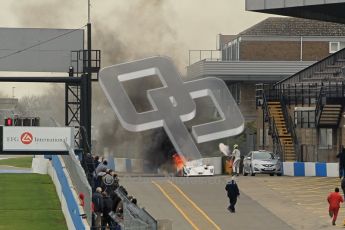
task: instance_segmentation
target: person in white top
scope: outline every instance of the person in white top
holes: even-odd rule
[[[233,163],[233,174],[237,174],[235,175],[239,176],[239,172],[240,160],[241,154],[238,148],[238,146],[236,143],[233,147],[234,149],[232,153]]]

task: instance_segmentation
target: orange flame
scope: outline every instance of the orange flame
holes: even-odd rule
[[[175,166],[177,170],[182,170],[184,166],[186,161],[184,157],[183,156],[178,154],[179,153],[175,153],[173,156],[173,161]]]

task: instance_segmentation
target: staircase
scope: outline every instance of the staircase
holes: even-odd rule
[[[334,104],[336,105],[329,104],[327,104],[323,106],[320,112],[319,120],[318,122],[318,126],[337,126],[339,123],[340,118],[342,110],[342,106],[340,105]]]
[[[283,152],[285,161],[294,161],[296,160],[296,156],[294,148],[293,139],[291,135],[288,131],[284,117],[281,105],[281,103],[277,101],[270,101],[272,102],[268,102],[268,106],[269,112],[273,119],[277,128],[278,132],[278,136],[282,145]]]

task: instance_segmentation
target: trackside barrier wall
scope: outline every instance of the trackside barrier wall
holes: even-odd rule
[[[47,174],[48,172],[48,168],[49,160],[44,158],[43,156],[35,156],[32,160],[32,171],[33,173],[42,174]]]
[[[339,175],[339,168],[338,163],[329,163],[309,162],[283,162],[283,174],[287,176],[307,176],[328,177],[338,177]]]
[[[86,214],[87,220],[89,225],[91,225],[91,220],[92,216],[91,212],[92,192],[91,186],[90,185],[88,181],[84,170],[81,165],[79,160],[76,157],[75,153],[73,149],[69,148],[69,155],[62,155],[61,157],[70,177],[72,183],[77,193],[83,193],[84,195],[84,213]]]
[[[136,173],[144,173],[152,171],[152,169],[148,169],[145,161],[141,159],[118,158],[113,158],[109,157],[107,160],[109,161],[108,166],[117,172]],[[222,174],[222,158],[220,157],[212,157],[208,158],[203,158],[202,160],[203,164],[209,165],[213,165],[215,170],[215,174],[218,175]]]
[[[51,177],[55,185],[57,193],[59,197],[64,215],[66,220],[67,224],[69,230],[87,230],[91,228],[88,225],[81,217],[81,210],[77,200],[78,199],[73,193],[72,185],[69,180],[68,173],[64,167],[62,162],[60,156],[53,155],[51,163],[48,167],[48,173]]]

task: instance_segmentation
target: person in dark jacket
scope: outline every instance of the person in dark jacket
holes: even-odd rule
[[[229,199],[230,203],[228,210],[233,213],[235,213],[235,206],[237,202],[237,199],[240,195],[238,187],[236,181],[235,182],[236,178],[234,175],[231,180],[226,185],[225,190],[227,191],[227,195]]]
[[[92,201],[94,206],[95,224],[94,224],[95,229],[101,229],[102,222],[103,206],[103,197],[101,193],[102,193],[102,189],[99,187],[97,187],[95,192],[93,193],[92,197]]]
[[[103,162],[99,164],[95,170],[95,174],[97,175],[101,172],[106,172],[108,168],[107,169],[107,164],[108,164],[107,160],[104,160]]]
[[[345,168],[345,149],[343,145],[341,149],[341,150],[336,157],[339,158],[339,178],[343,177],[345,176],[344,172]]]
[[[95,156],[94,159],[94,163],[96,169],[100,163],[99,158],[99,156]]]
[[[345,178],[344,176],[341,182],[341,187],[343,192],[344,198],[345,200]]]
[[[114,230],[116,225],[116,224],[112,219],[109,214],[112,210],[112,208],[113,202],[111,198],[107,193],[108,192],[104,192],[102,193],[103,197],[103,209],[102,226],[102,230],[105,230],[107,225],[108,225],[110,230]]]
[[[89,153],[87,153],[85,157],[85,160],[88,171],[88,173],[92,175],[94,173],[95,169],[95,165],[94,160],[91,154]]]

